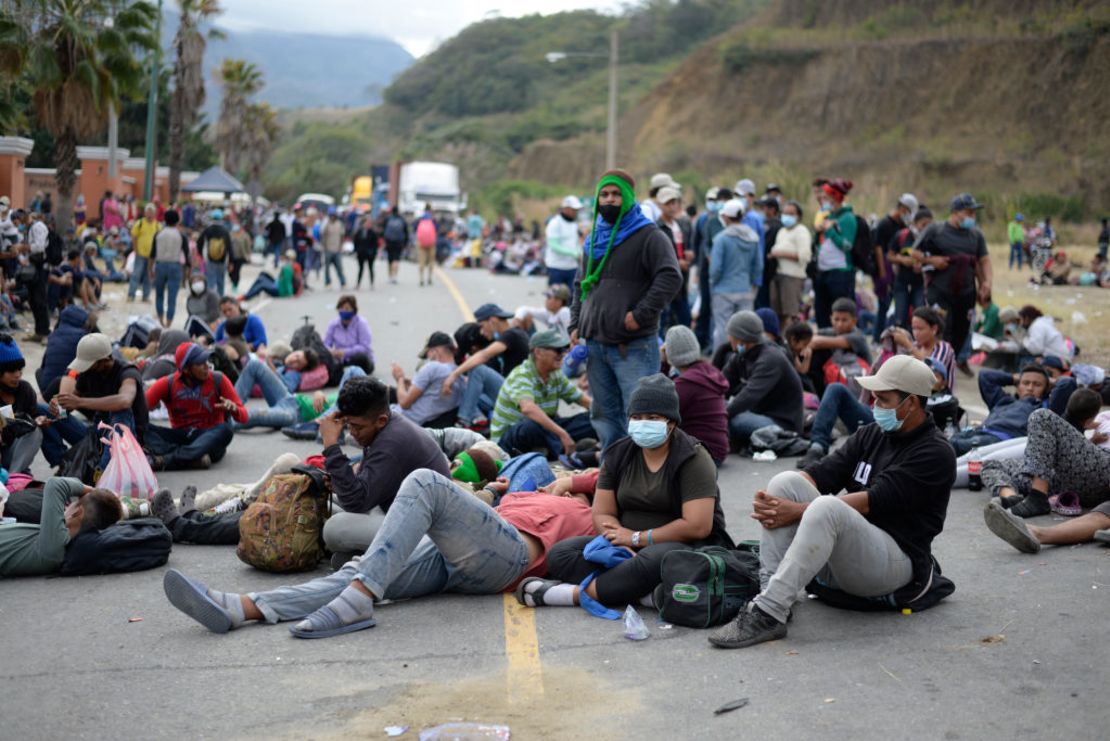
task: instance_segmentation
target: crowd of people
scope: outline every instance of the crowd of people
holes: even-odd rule
[[[407,252],[416,259],[420,286],[431,285],[446,239],[481,239],[488,226],[472,217],[459,226],[428,211],[409,221],[394,208],[379,216],[274,212],[257,237],[279,275],[264,274],[240,294],[242,268],[255,248],[251,215],[148,206],[108,232],[128,235],[129,300],[154,288],[157,320],[114,339],[98,331],[99,284],[73,264],[68,285],[40,308],[57,319],[31,386],[19,340],[0,333],[1,452],[8,475],[23,475],[7,496],[21,523],[0,525],[0,576],[54,573],[77,534],[148,512],[165,522],[177,541],[235,544],[258,485],[138,502],[95,487],[113,452],[96,441],[99,422],[130,429],[153,471],[216,467],[243,428],[267,428],[323,446],[307,463],[324,471],[335,511],[321,530],[334,572],[302,584],[246,594],[220,592],[172,568],[164,578],[169,602],[214,632],[226,632],[248,621],[294,621],[293,636],[320,638],[372,627],[375,602],[451,591],[479,595],[511,590],[526,607],[574,606],[602,615],[629,604],[661,608],[664,556],[706,545],[737,548],[725,521],[716,471],[759,453],[798,458],[798,471],[779,472],[754,496],[751,516],[760,523],[758,593],[734,618],[708,635],[714,647],[737,648],[784,637],[801,590],[860,608],[930,606],[951,590],[932,552],[954,486],[983,486],[989,493],[985,525],[1017,549],[1031,553],[1046,544],[1110,539],[1109,382],[1036,306],[1000,309],[992,303],[992,265],[977,217],[983,206],[967,192],[932,210],[905,192],[874,227],[854,212],[847,178],[817,178],[810,194],[786,194],[770,183],[760,197],[752,180],[710,189],[706,211],[689,219],[679,182],[656,173],[641,203],[634,176],[616,168],[600,176],[590,207],[569,195],[546,226],[547,288],[543,307],[482,304],[461,327],[441,326],[424,341],[414,373],[394,362],[379,379],[371,327],[354,292],[340,294],[323,336],[309,325],[278,339],[243,302],[259,295],[296,296],[314,270],[348,288],[341,256],[348,240],[372,284],[378,248],[385,248],[391,282]],[[977,391],[990,413],[971,425],[955,392],[976,331],[1008,349],[1017,368],[981,370]],[[17,272],[55,235],[38,212],[3,252]],[[1053,511],[1082,517],[1054,528],[1038,528],[1024,520]],[[60,473],[41,486],[27,483],[38,454]],[[174,327],[179,284],[187,285],[187,318]],[[121,210],[107,198],[99,213],[109,223]]]

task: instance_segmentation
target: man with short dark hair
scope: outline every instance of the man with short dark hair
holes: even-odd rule
[[[734,314],[727,323],[727,341],[735,351],[721,370],[729,384],[727,412],[731,439],[741,446],[746,446],[755,430],[772,425],[801,434],[803,427],[803,391],[800,379],[791,366],[791,361],[780,347],[765,340],[763,322],[754,311],[741,311]]]
[[[802,472],[782,472],[773,477],[766,491],[756,492],[752,515],[763,527],[759,544],[761,593],[730,623],[711,633],[708,641],[721,648],[740,648],[785,637],[792,606],[800,592],[813,582],[828,590],[890,606],[929,592],[936,570],[930,543],[942,531],[955,470],[955,456],[925,408],[934,382],[933,372],[920,360],[903,354],[889,359],[875,375],[858,379],[875,397],[875,423],[860,428],[831,456]]]
[[[506,377],[529,356],[529,337],[525,331],[509,324],[514,314],[493,303],[486,303],[476,309],[474,315],[482,336],[489,344],[477,352],[471,354],[443,380],[441,393],[445,396],[454,392],[455,385],[459,378],[465,374],[467,378],[467,385],[459,409],[459,422],[464,426],[480,426],[482,405],[487,405],[481,400],[484,396],[492,406]]]
[[[411,379],[406,377],[400,365],[393,363],[391,369],[396,383],[397,403],[396,411],[419,425],[440,428],[454,426],[463,394],[462,385],[457,383],[449,395],[445,396],[441,393],[443,381],[455,368],[455,342],[451,336],[443,332],[432,332],[419,356],[424,362]]]

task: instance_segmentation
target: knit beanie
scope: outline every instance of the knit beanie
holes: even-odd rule
[[[688,327],[680,325],[674,325],[667,331],[664,345],[668,361],[674,367],[682,368],[692,364],[700,357],[700,345],[694,332]]]
[[[776,337],[781,336],[781,330],[780,321],[778,316],[772,308],[765,307],[757,309],[755,313],[759,316],[763,324],[764,331],[769,333]]]
[[[753,311],[745,310],[734,313],[727,322],[727,332],[729,336],[748,343],[762,343],[764,327],[762,319]]]
[[[26,364],[23,354],[13,338],[7,335],[0,335],[0,373],[4,373],[23,369]]]
[[[456,466],[452,472],[452,477],[457,480],[469,483],[480,483],[495,480],[503,464],[493,459],[486,453],[473,447],[458,454],[455,458]]]
[[[676,422],[680,422],[679,398],[673,382],[660,372],[641,379],[631,395],[628,406],[628,415],[645,414],[653,414],[663,416]]]

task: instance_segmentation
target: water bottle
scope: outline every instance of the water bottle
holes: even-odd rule
[[[587,359],[587,349],[585,343],[580,343],[572,348],[563,361],[563,369],[566,376],[573,378],[579,375]]]
[[[968,466],[968,489],[971,491],[978,491],[982,490],[982,481],[981,477],[983,462],[978,447],[972,449],[969,455]]]
[[[953,421],[950,417],[944,429],[944,434],[947,439],[951,440],[957,433],[957,429]]]

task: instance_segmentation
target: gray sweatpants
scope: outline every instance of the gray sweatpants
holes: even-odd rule
[[[789,526],[762,530],[760,544],[760,573],[762,592],[754,599],[760,608],[780,621],[785,623],[791,606],[797,599],[799,592],[816,576],[829,586],[857,596],[872,597],[888,594],[908,583],[912,577],[911,561],[888,533],[867,521],[865,516],[835,496],[823,496],[800,472],[788,471],[774,475],[767,488],[767,493],[776,497],[809,504],[799,522]]]
[[[325,523],[322,534],[326,548],[335,553],[362,553],[366,550],[384,521],[386,516],[378,507],[368,513],[364,514],[344,512],[335,512]]]

